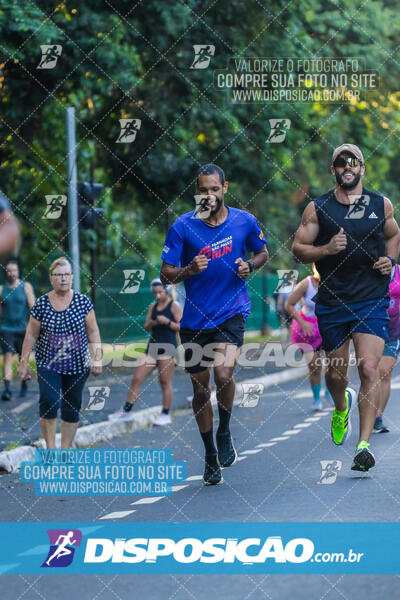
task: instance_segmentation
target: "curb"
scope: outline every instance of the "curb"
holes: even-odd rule
[[[114,437],[141,429],[143,429],[152,424],[154,417],[160,412],[160,406],[155,406],[135,412],[132,420],[123,422],[113,421],[105,421],[78,428],[75,439],[74,447],[86,447],[98,442],[110,440]],[[23,446],[7,451],[0,452],[0,472],[13,473],[19,470],[21,463],[25,461],[34,461],[35,448],[45,448],[44,439],[40,439],[31,446]],[[244,382],[262,384],[266,388],[300,378],[308,374],[308,366],[287,369],[280,372],[247,380]],[[211,401],[214,406],[217,402],[215,390],[211,395]],[[60,448],[61,434],[56,434],[56,446]],[[240,404],[240,399],[235,397],[234,405]],[[242,381],[237,384],[237,391],[240,385]]]

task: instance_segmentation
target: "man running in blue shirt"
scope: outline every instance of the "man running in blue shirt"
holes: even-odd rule
[[[166,284],[174,284],[185,281],[186,298],[180,332],[181,341],[185,348],[185,370],[190,374],[194,391],[193,410],[205,448],[205,468],[203,480],[206,486],[222,483],[221,467],[229,467],[236,461],[237,455],[233,444],[229,426],[235,391],[233,376],[238,350],[243,344],[245,321],[250,312],[251,305],[245,281],[253,270],[261,267],[268,259],[265,237],[255,217],[246,211],[226,206],[223,199],[228,187],[222,168],[210,163],[200,168],[196,181],[196,192],[200,207],[179,217],[168,231],[162,254],[161,280]],[[210,368],[214,364],[214,379],[217,390],[219,421],[215,447],[213,435],[213,412],[210,400]],[[245,261],[245,252],[254,252],[252,260]]]

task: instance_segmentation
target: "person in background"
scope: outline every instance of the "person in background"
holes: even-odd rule
[[[167,344],[170,351],[176,349],[178,344],[177,337],[180,327],[179,323],[182,316],[182,310],[177,302],[172,299],[163,283],[158,278],[151,281],[151,290],[156,301],[150,304],[144,326],[145,330],[151,334],[146,350],[134,372],[126,401],[123,407],[107,417],[111,420],[127,421],[133,418],[132,408],[140,394],[141,386],[156,368],[158,369],[159,381],[162,392],[162,411],[155,419],[153,425],[163,426],[171,424],[170,410],[172,403],[172,380],[175,368],[175,352],[166,351],[163,355],[159,353],[160,344]]]
[[[275,292],[276,308],[279,318],[281,331],[290,333],[292,317],[287,311],[285,307],[285,304],[290,295],[293,291],[296,284],[296,275],[294,270],[286,272]]]
[[[20,239],[20,231],[18,222],[10,208],[9,201],[2,191],[0,191],[0,261],[2,262],[12,256],[17,250]]]
[[[10,259],[5,266],[5,281],[4,285],[0,286],[0,344],[4,357],[3,367],[4,385],[4,390],[1,396],[2,401],[9,401],[12,397],[11,385],[12,377],[12,360],[14,354],[21,355],[21,351],[29,316],[29,311],[33,306],[35,301],[35,297],[32,285],[28,282],[22,281],[19,277],[19,268],[16,260]],[[27,390],[27,383],[25,379],[21,384],[20,396],[25,397]]]
[[[1,262],[7,259],[16,252],[20,241],[20,235],[19,224],[11,210],[9,201],[3,192],[0,190],[0,260]],[[11,394],[8,392],[2,400],[7,400],[11,399]]]
[[[72,273],[71,264],[64,256],[55,260],[50,266],[49,271],[52,290],[37,299],[32,309],[22,349],[18,372],[22,380],[30,379],[29,364],[29,356],[36,342],[35,356],[36,360],[40,395],[39,400],[40,424],[42,433],[48,449],[54,449],[55,445],[58,409],[61,403],[61,448],[71,448],[79,423],[79,414],[81,409],[83,388],[90,371],[94,375],[99,375],[102,370],[102,359],[101,340],[92,302],[86,295],[72,291]],[[94,359],[91,366],[91,351]]]
[[[378,401],[377,412],[373,432],[376,433],[385,433],[390,431],[384,424],[382,417],[390,396],[391,386],[391,377],[394,366],[395,366],[400,349],[400,281],[399,264],[392,267],[391,280],[389,285],[390,303],[387,311],[390,319],[389,326],[389,339],[385,344],[382,357],[378,365],[381,394]]]
[[[313,396],[313,402],[312,409],[315,411],[321,411],[323,407],[321,396],[322,355],[321,348],[322,339],[318,327],[318,323],[315,313],[315,303],[312,298],[317,294],[320,278],[319,273],[313,263],[313,275],[307,277],[297,284],[295,289],[286,301],[285,305],[285,309],[292,318],[291,338],[291,342],[300,346],[308,345],[310,350],[305,353],[307,360],[309,371],[309,380]],[[328,391],[326,389],[325,396],[331,406],[333,403]],[[300,301],[302,306],[300,310],[296,310],[296,307]]]

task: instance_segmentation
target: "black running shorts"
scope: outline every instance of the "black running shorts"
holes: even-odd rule
[[[16,353],[20,356],[25,335],[25,330],[21,331],[13,332],[15,331],[0,330],[0,346],[2,350],[3,354],[8,353]]]
[[[231,317],[214,328],[208,329],[193,330],[185,328],[181,328],[180,333],[181,342],[185,350],[185,371],[189,373],[198,373],[213,365],[212,349],[211,345],[219,343],[228,343],[239,347],[243,346],[245,323],[243,315],[240,313]],[[205,353],[203,352],[206,346],[210,346]]]

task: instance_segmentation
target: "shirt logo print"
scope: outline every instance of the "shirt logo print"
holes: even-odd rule
[[[366,207],[370,205],[370,197],[366,195],[359,196],[350,196],[350,204],[349,209],[344,219],[360,219],[365,216],[365,211]]]

